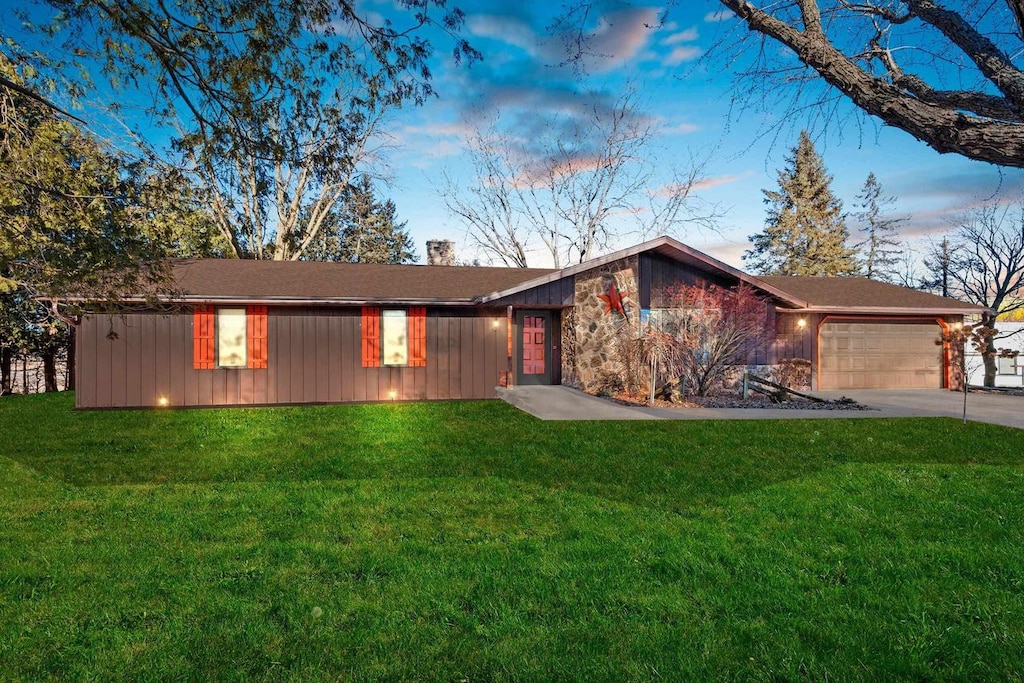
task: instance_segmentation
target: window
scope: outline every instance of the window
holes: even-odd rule
[[[217,312],[217,367],[246,367],[246,335],[247,331],[246,318],[246,310],[242,308],[219,308]]]
[[[998,356],[997,361],[998,375],[1017,375],[1016,358],[1012,356]]]
[[[406,365],[408,361],[408,348],[407,337],[408,329],[406,312],[402,310],[384,310],[381,315],[382,329],[382,364],[391,366],[398,365]]]
[[[414,307],[407,310],[395,309],[382,310],[376,307],[363,307],[362,312],[362,367],[400,366],[421,367],[426,366],[426,309],[422,307]]]
[[[209,305],[196,307],[193,320],[194,369],[237,368],[267,368],[267,306],[255,306],[215,308]]]

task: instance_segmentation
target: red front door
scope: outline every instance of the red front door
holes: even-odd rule
[[[523,319],[522,332],[522,375],[546,375],[546,356],[545,352],[546,342],[545,336],[546,332],[546,320],[544,316],[525,315]]]
[[[517,365],[515,381],[519,384],[550,384],[555,381],[557,361],[556,349],[558,341],[557,316],[551,311],[541,310],[522,310],[516,312],[516,324],[518,331],[516,346]]]

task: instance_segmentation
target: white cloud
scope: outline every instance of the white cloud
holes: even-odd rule
[[[531,55],[536,55],[542,42],[537,33],[527,24],[518,18],[499,15],[474,15],[467,19],[466,26],[471,35],[494,39],[519,48]]]
[[[724,21],[734,17],[735,15],[729,10],[724,9],[704,15],[704,21],[708,23],[715,23]]]
[[[701,127],[695,124],[684,122],[672,126],[666,127],[659,131],[663,134],[669,135],[680,134],[690,134],[701,130]]]
[[[670,35],[662,42],[666,45],[672,45],[685,42],[691,42],[697,40],[699,36],[696,26],[683,31],[677,32]]]
[[[687,61],[691,61],[700,56],[702,49],[696,46],[688,45],[674,48],[666,58],[664,63],[669,66],[675,66]]]

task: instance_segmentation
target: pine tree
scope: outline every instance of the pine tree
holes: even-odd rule
[[[927,273],[921,280],[920,289],[938,294],[944,297],[950,296],[952,270],[957,250],[957,246],[951,243],[948,237],[944,237],[939,245],[933,245],[923,260],[923,264]]]
[[[880,184],[872,171],[868,176],[861,191],[857,196],[859,211],[854,215],[862,223],[861,232],[866,238],[855,246],[864,254],[862,267],[863,273],[866,277],[886,282],[896,282],[899,277],[900,257],[902,250],[897,239],[898,235],[897,227],[905,218],[888,218],[882,215],[882,208],[895,205],[895,198],[884,196]]]
[[[380,203],[376,197],[371,179],[364,174],[358,182],[350,187],[340,208],[329,217],[316,241],[304,259],[342,262],[396,264],[413,262],[416,257],[414,246],[406,227],[406,222],[396,222],[396,206],[390,199]]]
[[[787,166],[778,173],[779,190],[763,190],[768,214],[764,231],[748,238],[754,246],[743,254],[743,260],[749,263],[753,271],[761,274],[818,276],[856,274],[859,270],[855,256],[857,250],[847,245],[849,235],[842,210],[842,203],[833,193],[830,186],[832,180],[806,131],[802,131],[797,145],[786,160]]]

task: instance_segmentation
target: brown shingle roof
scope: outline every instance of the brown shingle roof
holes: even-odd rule
[[[809,308],[863,308],[876,309],[883,308],[920,310],[925,309],[972,312],[981,311],[982,307],[924,292],[861,277],[757,276],[760,280],[807,303]]]
[[[547,269],[530,269],[458,266],[390,265],[312,262],[285,262],[224,259],[192,259],[173,261],[174,289],[187,298],[258,300],[361,301],[466,301],[555,271]]]

